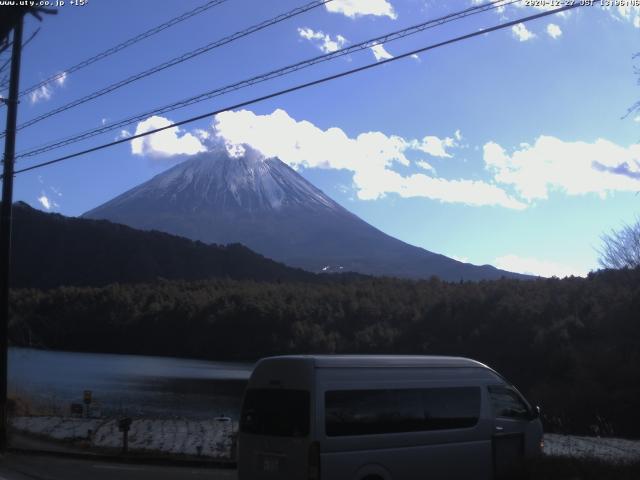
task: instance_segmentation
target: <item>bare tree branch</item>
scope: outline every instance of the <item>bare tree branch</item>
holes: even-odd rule
[[[600,257],[599,262],[603,268],[618,269],[640,267],[640,217],[638,217],[634,223],[623,227],[619,230],[613,230],[607,234],[603,234],[601,237],[603,244],[599,252]]]

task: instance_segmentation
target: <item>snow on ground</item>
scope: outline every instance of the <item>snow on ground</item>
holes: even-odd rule
[[[614,463],[618,463],[640,461],[640,441],[636,440],[629,440],[614,438],[577,436],[573,435],[544,434],[544,453],[548,455],[557,456],[565,456],[585,458],[585,457],[592,458]]]
[[[222,460],[231,459],[233,435],[238,425],[228,419],[222,421],[215,419],[200,421],[181,419],[134,419],[129,430],[129,450],[133,452],[198,456]],[[123,433],[119,431],[117,419],[94,419],[42,416],[44,417],[16,417],[12,419],[12,426],[17,430],[57,440],[72,441],[84,440],[90,447],[116,449],[122,448]],[[601,437],[593,437],[553,434],[544,434],[544,453],[553,456],[588,457],[610,462],[625,462],[640,461],[640,441]]]
[[[84,439],[88,438],[88,430],[95,431],[103,421],[99,419],[70,418],[54,417],[28,417],[14,417],[11,421],[12,426],[18,430],[48,437],[58,440],[71,440]]]
[[[220,420],[216,419],[201,421],[174,419],[134,419],[129,430],[128,439],[129,451],[159,454],[171,454],[201,456],[223,460],[231,458],[234,427],[233,422],[229,419]],[[65,441],[82,440],[89,442],[90,447],[117,449],[122,447],[123,433],[119,431],[117,419],[93,419],[58,417],[14,417],[11,426],[20,431]]]

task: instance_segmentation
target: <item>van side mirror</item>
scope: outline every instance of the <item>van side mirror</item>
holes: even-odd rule
[[[530,415],[530,419],[533,420],[539,418],[541,414],[541,410],[539,406],[536,406],[531,410]]]

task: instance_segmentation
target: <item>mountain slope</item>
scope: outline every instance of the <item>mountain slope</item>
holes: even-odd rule
[[[277,158],[264,159],[257,152],[247,149],[244,156],[232,159],[224,150],[203,154],[181,163],[106,203],[84,214],[85,218],[104,219],[142,229],[156,229],[207,243],[241,243],[270,258],[311,271],[351,271],[368,274],[416,278],[426,278],[434,275],[446,280],[475,280],[508,277],[525,277],[488,266],[476,266],[460,262],[405,243],[382,232],[343,208]]]
[[[261,256],[238,244],[224,246],[208,245],[156,231],[146,232],[110,222],[68,217],[38,211],[23,203],[16,203],[14,207],[12,266],[12,285],[17,288],[49,288],[65,285],[85,285],[98,286],[116,282],[121,283],[149,282],[159,278],[193,280],[213,278],[247,279],[256,280],[312,281],[316,276],[305,271],[288,267]]]

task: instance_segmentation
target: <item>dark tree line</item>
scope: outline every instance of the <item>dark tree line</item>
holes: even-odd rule
[[[51,290],[17,290],[12,295],[11,341],[16,345],[80,351],[180,356],[222,360],[253,360],[266,355],[294,353],[387,353],[463,355],[481,360],[511,379],[533,401],[543,406],[549,428],[588,433],[608,422],[616,435],[638,436],[640,431],[640,285],[640,270],[603,271],[588,277],[529,281],[508,280],[456,283],[370,278],[337,278],[328,282],[289,283],[219,280],[194,282],[164,281],[148,284],[58,288]]]
[[[23,203],[16,203],[14,207],[14,220],[12,262],[12,285],[19,287],[52,288],[64,285],[101,286],[116,282],[123,283],[149,282],[159,278],[196,280],[211,278],[227,278],[249,280],[316,281],[316,276],[312,273],[286,266],[264,257],[239,244],[221,245],[210,245],[157,231],[142,231],[106,221],[67,217],[56,214],[49,214],[36,210]]]

